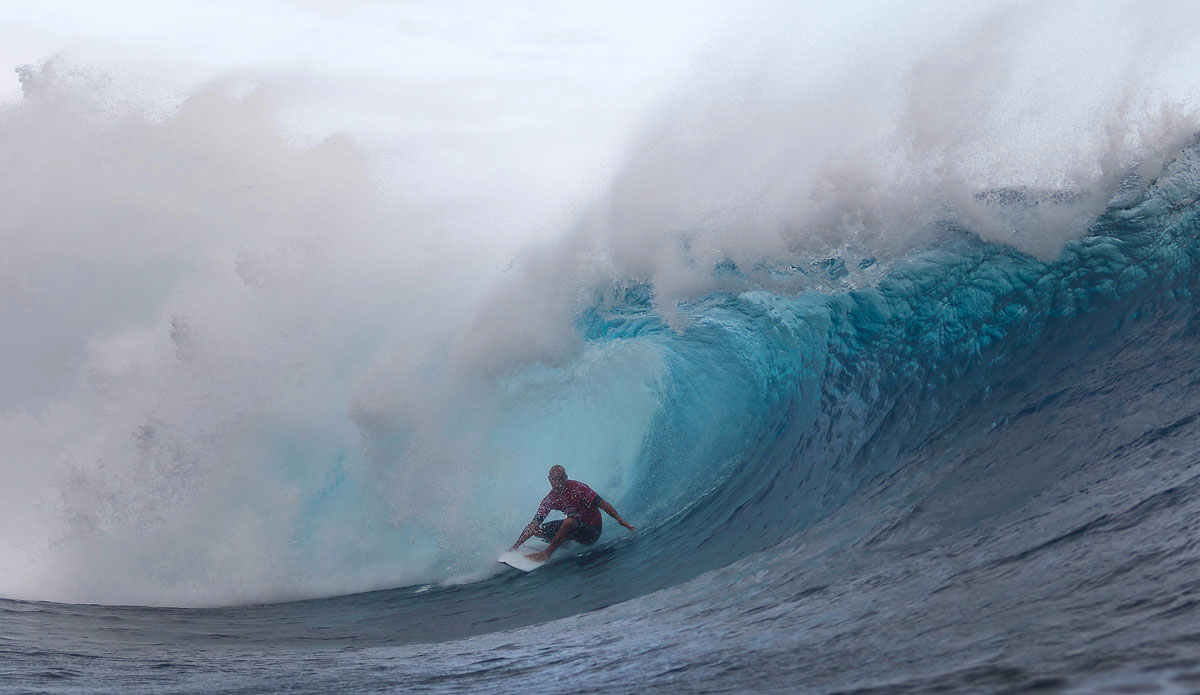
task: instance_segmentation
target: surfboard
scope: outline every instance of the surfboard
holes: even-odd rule
[[[514,551],[510,550],[503,553],[499,556],[498,561],[509,566],[524,572],[530,572],[542,566],[545,562],[538,562],[529,558],[526,552],[519,550]]]

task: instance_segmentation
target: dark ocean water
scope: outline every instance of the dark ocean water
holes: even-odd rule
[[[934,242],[892,263],[822,259],[792,271],[820,279],[821,288],[790,293],[755,285],[748,270],[726,267],[733,288],[681,308],[686,327],[672,331],[655,315],[646,286],[621,285],[577,318],[579,331],[589,344],[643,344],[662,356],[666,377],[649,386],[661,404],[639,454],[638,474],[617,506],[643,527],[635,539],[610,526],[597,548],[569,552],[534,574],[507,572],[469,584],[417,586],[273,605],[188,609],[78,605],[0,600],[0,689],[9,692],[581,692],[1200,692],[1200,329],[1194,300],[1200,281],[1200,159],[1194,146],[1181,152],[1154,182],[1131,178],[1089,230],[1052,261],[1035,259],[947,220]],[[1064,202],[1012,194],[989,200],[1017,212]]]

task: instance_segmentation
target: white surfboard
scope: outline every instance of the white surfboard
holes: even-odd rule
[[[546,563],[533,560],[526,554],[530,551],[523,551],[520,549],[503,552],[499,557],[497,561],[524,572],[530,572],[540,567]]]

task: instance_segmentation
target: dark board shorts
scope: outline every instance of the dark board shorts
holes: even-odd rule
[[[567,539],[589,545],[594,543],[601,536],[601,529],[577,521],[572,533]],[[540,528],[541,533],[539,534],[548,540],[553,538],[557,533],[564,520],[557,520],[543,523]]]

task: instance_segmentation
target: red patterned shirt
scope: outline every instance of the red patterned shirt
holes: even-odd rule
[[[546,495],[539,506],[535,519],[539,521],[543,520],[550,510],[557,510],[562,511],[569,517],[575,518],[580,522],[598,529],[602,527],[602,518],[599,510],[596,505],[601,499],[598,494],[585,484],[569,479],[566,484],[567,489],[565,493],[560,493],[554,489]]]

